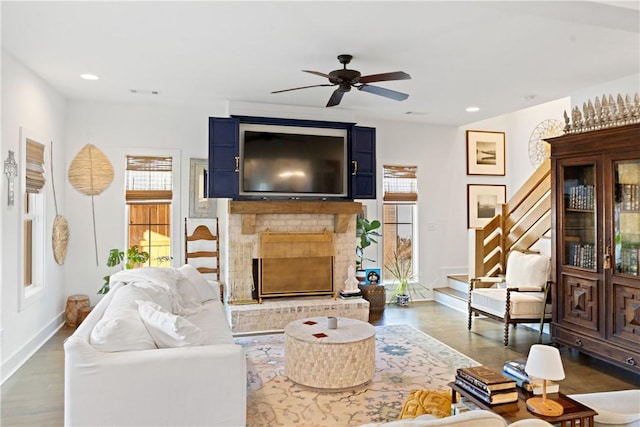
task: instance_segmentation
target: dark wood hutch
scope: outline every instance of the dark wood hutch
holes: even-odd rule
[[[640,372],[640,122],[621,126],[584,132],[570,132],[562,136],[548,140],[551,146],[552,176],[552,271],[555,303],[551,330],[554,342],[607,361],[636,373]]]

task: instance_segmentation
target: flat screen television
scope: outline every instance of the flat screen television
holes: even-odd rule
[[[240,196],[262,198],[336,198],[347,197],[347,181],[346,177],[347,159],[347,131],[343,129],[317,128],[252,124],[240,124]]]

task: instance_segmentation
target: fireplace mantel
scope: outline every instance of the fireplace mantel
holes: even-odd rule
[[[267,214],[290,214],[294,215],[305,214],[321,214],[334,215],[336,233],[343,233],[347,231],[349,220],[351,216],[362,212],[362,204],[359,202],[325,201],[229,201],[229,214],[242,214],[242,234],[254,234],[255,230],[256,216]]]

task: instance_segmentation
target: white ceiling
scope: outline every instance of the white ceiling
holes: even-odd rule
[[[483,1],[326,1],[322,2],[290,1],[108,2],[73,1],[18,2],[2,1],[2,46],[68,98],[190,107],[208,106],[224,101],[324,107],[334,88],[320,87],[277,94],[270,91],[327,82],[324,78],[300,71],[304,69],[327,73],[341,67],[335,56],[345,53],[355,56],[349,68],[360,70],[363,75],[403,70],[412,76],[411,80],[373,84],[411,94],[408,100],[400,102],[358,91],[347,93],[338,107],[365,116],[413,120],[437,124],[460,125],[569,96],[572,92],[640,73],[640,2],[540,1],[487,2]],[[96,82],[80,80],[79,75],[88,72],[101,76]],[[129,90],[159,91],[159,95],[133,94]],[[474,104],[482,109],[473,115],[464,109]]]

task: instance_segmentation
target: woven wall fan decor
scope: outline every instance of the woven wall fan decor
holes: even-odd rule
[[[50,143],[50,159],[51,181],[56,214],[53,225],[52,234],[52,246],[55,260],[59,265],[63,265],[66,257],[69,237],[69,226],[68,222],[58,211],[57,199],[55,189],[53,167],[53,142]]]
[[[95,213],[94,196],[102,193],[112,183],[114,176],[114,171],[111,163],[104,153],[92,144],[86,144],[73,159],[69,167],[68,176],[69,181],[73,187],[81,193],[91,197],[96,265],[99,265],[98,260],[97,243],[95,219]]]

